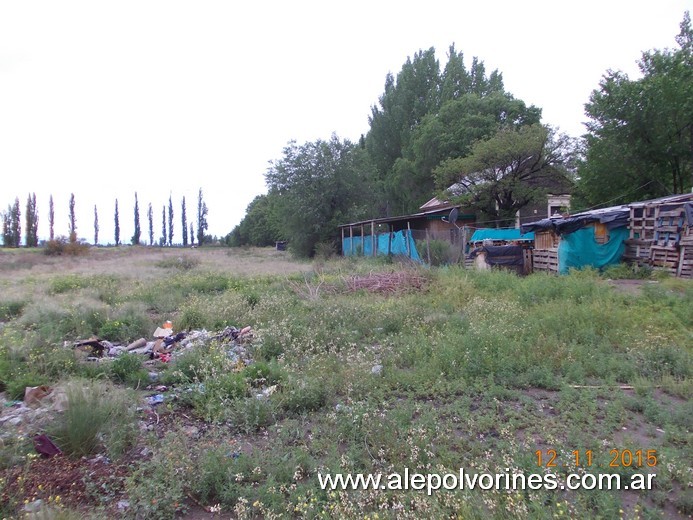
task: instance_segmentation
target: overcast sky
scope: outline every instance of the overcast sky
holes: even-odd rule
[[[368,114],[383,90],[386,73],[398,73],[405,60],[419,50],[435,47],[442,69],[449,45],[454,42],[469,68],[473,55],[502,73],[507,92],[543,109],[543,121],[575,136],[583,134],[584,105],[607,69],[621,70],[637,77],[637,62],[643,50],[673,48],[685,10],[693,10],[693,0],[588,0],[561,2],[555,0],[421,1],[384,2],[355,0],[344,2],[292,0],[256,2],[160,0],[76,1],[2,0],[0,8],[0,211],[19,197],[23,212],[29,192],[37,193],[40,238],[48,235],[48,198],[53,194],[56,211],[56,234],[67,234],[69,196],[75,193],[78,236],[93,241],[94,204],[98,206],[101,242],[113,242],[114,199],[119,199],[121,241],[128,242],[133,232],[134,192],[138,191],[143,238],[147,233],[146,205],[153,203],[155,237],[161,236],[161,210],[171,194],[174,204],[174,241],[181,242],[180,199],[186,196],[188,223],[194,219],[199,187],[209,208],[209,233],[223,236],[239,223],[250,200],[266,191],[263,177],[269,161],[281,158],[282,149],[292,138],[301,143],[336,135],[354,140],[368,131]]]

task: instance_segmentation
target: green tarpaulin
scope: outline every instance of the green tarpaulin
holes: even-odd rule
[[[601,269],[606,266],[620,263],[622,257],[625,250],[625,241],[629,236],[628,228],[622,227],[609,230],[609,241],[603,245],[595,241],[594,227],[589,226],[561,236],[558,251],[558,269],[560,274],[566,274],[571,267],[577,269],[588,266]]]

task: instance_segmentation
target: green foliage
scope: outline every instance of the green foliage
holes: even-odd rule
[[[110,365],[111,376],[115,382],[136,388],[143,387],[147,385],[149,381],[148,372],[143,367],[141,357],[135,354],[127,353],[123,353],[114,360]]]
[[[648,279],[652,277],[653,271],[651,267],[647,266],[640,266],[636,264],[631,264],[621,263],[619,264],[606,267],[602,272],[602,277],[609,279]]]
[[[195,268],[199,266],[200,262],[199,258],[188,256],[179,256],[174,258],[172,257],[168,257],[157,262],[156,265],[161,268],[168,269],[177,269],[183,271],[187,271]]]
[[[45,255],[50,256],[58,256],[62,255],[77,256],[82,256],[87,254],[89,250],[89,245],[75,241],[71,242],[65,237],[59,236],[52,240],[49,240],[45,245],[43,250]]]
[[[0,302],[0,321],[7,321],[19,317],[22,313],[28,302],[23,300],[11,300],[9,301],[4,301]]]
[[[21,242],[21,214],[18,197],[16,197],[13,205],[8,205],[7,211],[2,213],[3,227],[3,246],[7,248],[12,247],[19,247]]]
[[[462,187],[457,195],[467,205],[496,220],[504,219],[513,220],[517,211],[536,201],[549,190],[564,192],[570,184],[566,166],[570,165],[574,147],[567,135],[557,135],[555,131],[537,124],[518,128],[503,128],[490,138],[475,142],[466,157],[445,160],[435,171],[437,187],[443,190],[456,183]]]
[[[142,337],[149,337],[152,331],[152,323],[142,311],[141,307],[136,305],[126,305],[113,313],[112,317],[104,321],[95,332],[100,338],[115,342],[126,343]]]
[[[452,245],[449,241],[436,239],[433,239],[428,242],[428,246],[425,241],[421,241],[417,242],[417,247],[420,255],[424,256],[427,249],[430,254],[430,264],[433,266],[438,266],[447,265],[459,261],[461,254],[459,251],[459,247]]]
[[[59,418],[52,432],[53,438],[65,453],[77,457],[94,454],[103,444],[110,456],[119,457],[134,441],[137,430],[135,416],[134,397],[128,392],[103,382],[94,383],[74,381],[66,388],[67,408]]]
[[[369,197],[373,190],[370,184],[371,172],[365,152],[347,140],[342,141],[335,134],[327,141],[319,140],[299,146],[293,141],[285,147],[282,159],[273,163],[265,177],[271,194],[276,194],[273,200],[275,214],[281,229],[281,235],[289,240],[289,247],[297,255],[303,257],[314,256],[316,244],[337,239],[337,226],[346,220],[362,216],[369,208]]]
[[[184,443],[185,436],[184,432],[173,431],[168,433],[150,459],[140,461],[138,466],[126,481],[126,490],[130,503],[129,513],[134,518],[145,518],[157,520],[164,520],[173,518],[178,514],[187,512],[186,494],[190,483],[197,480],[191,472],[192,462],[189,454],[191,449]]]
[[[693,143],[693,105],[689,102],[693,97],[693,40],[690,17],[686,12],[677,41],[679,48],[644,52],[639,63],[641,78],[632,80],[621,71],[607,71],[586,105],[586,112],[591,121],[587,125],[585,161],[579,167],[579,195],[586,205],[643,200],[675,193],[689,192],[693,181],[693,161],[691,154]]]
[[[276,204],[277,194],[272,192],[268,194],[257,196],[247,207],[245,216],[239,225],[237,225],[225,239],[226,244],[230,246],[240,246],[249,245],[262,247],[263,246],[270,246],[282,238],[281,226],[277,212]]]
[[[298,414],[319,410],[326,404],[327,396],[327,390],[323,382],[316,379],[304,380],[300,380],[292,380],[283,388],[278,400],[281,407],[288,412]]]

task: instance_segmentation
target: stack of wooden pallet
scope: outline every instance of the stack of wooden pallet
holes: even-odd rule
[[[650,260],[651,248],[653,241],[656,218],[659,206],[655,205],[631,205],[630,210],[629,228],[630,234],[629,238],[626,242],[626,249],[624,255],[624,259],[629,262],[636,263],[641,266],[650,265]]]
[[[682,248],[680,243],[684,229],[684,222],[685,218],[683,205],[677,208],[665,209],[655,208],[655,221],[652,244],[650,248],[650,264],[655,268],[666,271],[675,276],[679,275],[682,258],[686,248]]]
[[[541,270],[553,272],[558,272],[558,248],[549,248],[547,249],[534,249],[533,254],[533,267],[534,271]]]

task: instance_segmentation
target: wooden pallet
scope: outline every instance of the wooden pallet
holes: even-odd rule
[[[667,247],[656,245],[651,246],[650,259],[650,263],[654,268],[668,272],[674,275],[677,275],[680,261],[681,259],[681,251],[675,247]]]
[[[693,279],[693,245],[686,245],[681,247],[681,256],[678,269],[677,276],[682,278],[686,278]]]
[[[534,271],[541,271],[558,272],[558,257],[557,248],[552,248],[548,249],[534,249],[532,262]]]
[[[627,262],[636,263],[640,266],[649,265],[650,261],[650,251],[652,244],[652,240],[629,239],[625,241],[626,246],[623,259]]]

